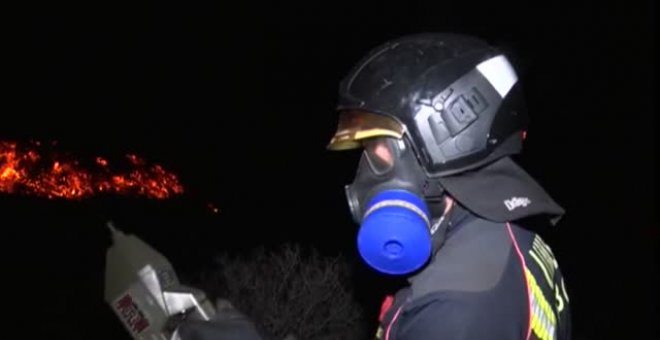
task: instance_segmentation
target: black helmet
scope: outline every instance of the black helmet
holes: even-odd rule
[[[338,129],[327,148],[334,150],[358,147],[362,139],[379,136],[389,136],[408,139],[420,163],[429,177],[443,176],[471,169],[508,155],[520,152],[527,123],[527,117],[516,72],[502,52],[480,39],[466,35],[442,33],[429,33],[404,36],[381,45],[370,51],[349,73],[340,84],[338,109],[340,113]]]

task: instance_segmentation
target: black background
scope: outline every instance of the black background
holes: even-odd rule
[[[343,190],[355,171],[356,153],[327,153],[324,148],[335,128],[334,104],[338,82],[352,64],[369,49],[390,38],[422,31],[451,31],[478,35],[508,50],[523,80],[532,121],[522,163],[568,212],[557,229],[544,232],[559,258],[573,305],[575,335],[580,339],[651,338],[657,333],[658,289],[656,190],[656,95],[655,6],[650,2],[623,2],[580,4],[551,2],[524,6],[499,2],[465,3],[414,2],[366,5],[329,3],[306,8],[292,5],[160,3],[138,5],[54,5],[32,8],[13,34],[20,47],[6,46],[5,53],[16,59],[3,67],[19,74],[7,101],[19,104],[3,111],[0,140],[57,140],[60,148],[84,158],[99,155],[117,157],[132,151],[177,173],[187,190],[183,196],[163,202],[130,197],[106,197],[77,202],[53,201],[7,194],[0,197],[5,244],[10,300],[5,308],[18,317],[20,332],[48,334],[49,338],[76,339],[125,338],[124,330],[102,301],[104,255],[110,240],[103,222],[112,218],[120,228],[136,234],[166,254],[184,278],[193,279],[217,251],[246,249],[259,244],[293,241],[316,245],[326,253],[353,252],[355,227],[350,221]],[[216,203],[222,213],[212,215],[206,205]]]

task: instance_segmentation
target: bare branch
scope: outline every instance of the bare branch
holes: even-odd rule
[[[220,254],[216,258],[217,267],[208,272],[204,273],[202,286],[210,296],[227,299],[240,311],[252,319],[267,338],[281,340],[287,337],[303,340],[328,339],[365,339],[364,313],[361,307],[353,297],[353,291],[350,282],[350,265],[343,257],[324,257],[314,249],[305,252],[299,245],[286,244],[279,249],[268,251],[263,247],[256,248],[249,255],[241,257],[231,257],[226,254]]]

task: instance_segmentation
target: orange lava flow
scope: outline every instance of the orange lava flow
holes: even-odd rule
[[[155,199],[166,199],[178,194],[182,194],[184,190],[176,175],[166,170],[161,166],[156,164],[150,165],[141,158],[135,155],[126,155],[127,165],[123,171],[113,171],[110,166],[110,162],[104,158],[98,157],[88,166],[82,167],[79,161],[59,158],[40,152],[41,143],[37,142],[21,148],[17,143],[13,142],[0,141],[0,193],[18,194],[29,195],[54,199],[81,199],[90,197],[101,193],[144,196]]]

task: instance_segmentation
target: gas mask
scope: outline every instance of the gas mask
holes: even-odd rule
[[[357,244],[360,255],[369,265],[380,272],[395,275],[408,274],[421,268],[429,259],[433,251],[432,228],[432,215],[425,197],[429,183],[413,152],[405,138],[376,137],[362,141],[364,150],[353,182],[345,187],[348,202],[354,221],[360,225],[357,237]]]

